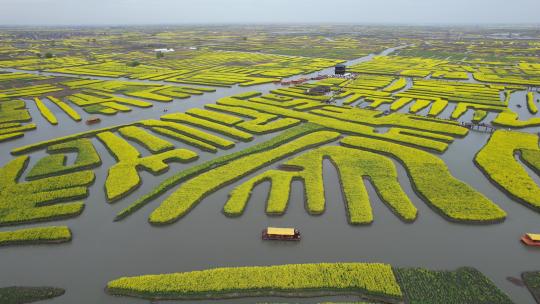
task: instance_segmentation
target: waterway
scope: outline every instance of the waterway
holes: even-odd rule
[[[400,183],[418,209],[420,217],[413,223],[403,223],[382,203],[370,185],[366,185],[372,202],[374,222],[367,226],[352,226],[348,224],[336,170],[328,161],[324,165],[324,175],[327,210],[320,216],[309,216],[305,210],[302,184],[294,183],[289,206],[285,215],[278,217],[267,217],[264,212],[269,185],[265,183],[256,187],[244,215],[233,219],[225,217],[221,211],[229,193],[238,183],[224,188],[207,197],[185,217],[176,223],[163,227],[153,227],[146,221],[150,212],[160,204],[166,194],[123,221],[112,222],[116,213],[126,207],[138,197],[154,188],[160,181],[186,167],[206,161],[222,154],[237,151],[268,139],[274,135],[259,136],[251,143],[238,143],[235,148],[215,154],[200,152],[200,160],[187,165],[173,164],[168,172],[158,177],[142,172],[143,185],[126,198],[113,204],[106,203],[103,189],[108,167],[114,164],[114,160],[98,140],[93,140],[104,163],[96,172],[97,180],[91,188],[84,212],[77,218],[30,226],[68,225],[73,233],[73,242],[65,244],[48,246],[6,247],[0,249],[0,286],[57,286],[68,290],[64,296],[43,303],[55,304],[92,303],[109,304],[132,303],[149,303],[145,300],[116,297],[105,294],[104,287],[108,281],[124,276],[190,271],[215,267],[320,262],[383,262],[398,267],[426,267],[431,269],[452,270],[462,266],[476,267],[491,279],[518,304],[533,304],[534,300],[525,288],[514,285],[506,280],[508,276],[519,277],[522,271],[538,270],[540,250],[523,246],[518,240],[523,232],[540,232],[540,214],[529,209],[511,199],[487,180],[472,162],[473,157],[489,138],[488,133],[472,132],[466,137],[455,141],[441,157],[446,162],[454,176],[466,182],[503,208],[509,215],[503,223],[488,225],[469,225],[452,223],[444,219],[427,206],[413,191],[405,170],[397,163]],[[148,118],[158,118],[166,107],[169,112],[182,111],[213,102],[218,98],[243,92],[257,90],[265,93],[279,86],[267,84],[254,87],[219,88],[216,92],[167,103],[155,103],[155,107],[104,118],[101,124],[95,128],[128,123]],[[8,152],[13,148],[27,144],[84,131],[90,128],[82,123],[76,123],[56,112],[60,122],[59,126],[48,126],[33,105],[30,111],[39,129],[26,134],[24,138],[2,144],[1,165],[12,159]],[[303,240],[296,243],[264,242],[260,238],[260,231],[267,226],[293,226],[301,229]],[[317,299],[289,299],[267,298],[226,300],[215,303],[316,303],[328,301],[354,301],[356,297],[326,297]],[[45,153],[44,151],[32,153],[32,163]],[[526,107],[514,109],[526,118]],[[209,301],[183,301],[177,303],[205,303]],[[243,179],[244,181],[265,170],[260,170]],[[373,55],[347,63],[371,59]],[[530,132],[538,132],[539,128],[530,128]],[[2,231],[13,227],[2,227]]]

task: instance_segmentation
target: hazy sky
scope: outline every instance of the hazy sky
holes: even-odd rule
[[[474,24],[497,23],[540,23],[540,0],[0,0],[0,24],[9,25],[41,24],[45,25],[84,24],[150,24],[193,23],[332,23],[338,22],[349,23],[463,23]]]

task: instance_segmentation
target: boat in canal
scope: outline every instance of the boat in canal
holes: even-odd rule
[[[90,117],[90,118],[86,120],[86,124],[89,125],[91,125],[101,122],[101,119],[98,117]]]
[[[292,241],[299,241],[301,237],[300,238],[300,233],[298,229],[292,228],[267,227],[267,228],[262,231],[262,239],[265,240],[271,240]]]
[[[521,241],[525,244],[529,246],[531,246],[540,247],[540,234],[525,233],[521,238]]]

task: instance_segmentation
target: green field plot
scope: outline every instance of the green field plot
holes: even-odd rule
[[[540,172],[540,163],[538,160],[540,156],[539,139],[537,135],[510,131],[499,130],[492,135],[489,141],[475,157],[475,162],[489,179],[498,185],[509,194],[533,209],[540,210],[540,188],[520,163],[515,158],[514,154],[519,153],[524,163],[534,168],[536,172]]]
[[[193,272],[121,278],[108,283],[107,289],[111,294],[136,296],[149,299],[216,298],[223,298],[256,295],[262,296],[269,295],[286,295],[318,293],[322,294],[335,292],[346,294],[351,293],[375,298],[379,297],[394,302],[400,299],[402,295],[400,288],[389,265],[382,264],[337,263],[333,264],[305,264],[262,267],[220,268]]]

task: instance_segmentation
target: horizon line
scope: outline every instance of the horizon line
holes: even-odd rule
[[[286,26],[299,25],[318,25],[322,26],[326,25],[343,26],[385,26],[389,27],[398,26],[435,26],[439,27],[452,26],[468,26],[479,27],[502,26],[516,26],[540,27],[540,22],[535,23],[527,22],[489,22],[484,23],[466,22],[383,22],[363,22],[359,23],[353,22],[164,22],[162,23],[78,23],[38,24],[0,24],[0,28],[13,27],[98,27],[118,27],[165,26],[214,26],[231,25],[244,26],[271,26],[282,25]]]

